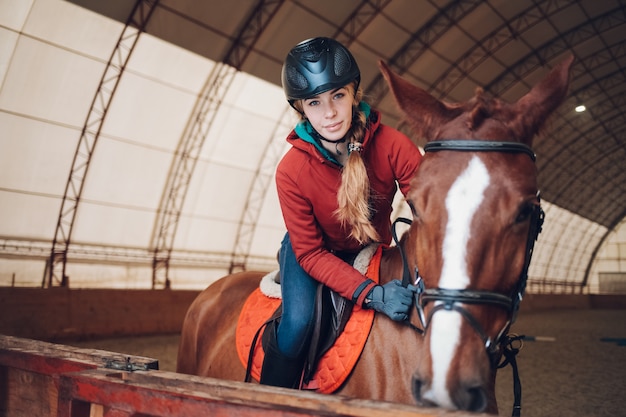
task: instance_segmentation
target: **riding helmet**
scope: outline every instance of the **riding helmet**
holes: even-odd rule
[[[285,94],[290,104],[297,100],[309,98],[330,90],[343,87],[356,79],[357,89],[360,81],[360,70],[353,56],[347,48],[334,39],[323,37],[316,37],[302,42],[291,49],[286,58],[282,68],[282,83]]]

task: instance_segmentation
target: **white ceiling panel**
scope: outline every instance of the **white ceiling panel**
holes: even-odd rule
[[[145,248],[149,246],[155,218],[155,212],[136,207],[122,206],[99,201],[85,200],[80,206],[77,213],[76,223],[73,230],[73,241],[82,244],[89,244],[101,246]]]
[[[82,126],[84,120],[105,67],[103,63],[27,37],[20,36],[0,93],[0,108],[5,110],[74,126]]]
[[[224,98],[224,103],[235,106],[243,111],[259,116],[274,120],[279,116],[289,107],[286,101],[283,89],[276,85],[242,72],[238,72]]]
[[[26,192],[48,194],[62,197],[67,181],[68,175],[78,136],[76,129],[40,121],[25,117],[0,112],[0,126],[2,126],[0,137],[0,150],[0,187],[15,190],[21,190]]]
[[[189,215],[237,223],[240,219],[255,171],[244,171],[238,168],[198,160],[197,174],[193,179],[189,190],[195,198],[187,200],[183,211],[185,215]]]
[[[67,2],[56,0],[34,1],[23,30],[28,36],[50,44],[57,45],[70,51],[107,62],[110,57],[111,53],[122,32],[123,27],[120,23],[110,19],[103,19],[101,15],[78,8]],[[52,14],[55,18],[51,19]]]
[[[1,89],[9,67],[17,42],[18,38],[18,34],[14,32],[4,29],[0,27],[0,89]]]
[[[158,82],[193,94],[201,90],[215,64],[214,62],[194,53],[149,35],[139,36],[137,44],[129,60],[127,67],[129,71],[138,73],[149,79],[153,79]]]
[[[33,4],[34,0],[4,0],[0,2],[0,26],[9,28],[16,31],[21,31]]]
[[[103,125],[103,133],[111,136],[139,142],[147,146],[175,151],[179,139],[183,134],[190,113],[196,102],[196,96],[190,92],[181,90],[129,72],[124,74]]]
[[[83,197],[90,200],[118,205],[135,207],[154,212],[159,203],[172,158],[171,154],[135,144],[101,138],[96,148],[84,186]]]
[[[186,216],[182,216],[179,220],[175,244],[176,248],[180,250],[193,251],[197,251],[201,253],[217,253],[230,254],[233,249],[238,227],[238,223],[232,222],[205,217],[202,218],[198,217],[191,218]]]
[[[9,190],[0,189],[0,218],[10,220],[1,222],[0,229],[0,236],[13,239],[18,238],[25,240],[31,239],[36,240],[50,240],[54,235],[55,227],[57,223],[60,204],[60,199],[55,196]]]
[[[206,153],[210,152],[209,158],[217,163],[234,166],[245,170],[255,172],[268,140],[276,126],[276,121],[231,108],[225,108],[220,113],[220,121],[214,125],[209,135],[210,143]]]

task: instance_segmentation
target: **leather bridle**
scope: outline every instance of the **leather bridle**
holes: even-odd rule
[[[537,192],[537,203],[533,205],[530,215],[530,226],[526,244],[525,261],[516,285],[511,294],[503,294],[495,292],[463,289],[425,288],[424,279],[420,276],[417,265],[412,275],[403,248],[399,245],[395,229],[398,222],[411,224],[411,220],[399,217],[394,223],[392,233],[395,243],[399,247],[403,263],[403,286],[413,285],[416,287],[415,298],[415,305],[422,328],[417,330],[425,334],[435,313],[442,310],[455,311],[464,317],[483,341],[489,360],[493,367],[498,366],[499,353],[504,351],[506,362],[499,367],[510,363],[516,371],[515,356],[516,352],[509,356],[512,341],[517,340],[507,335],[510,327],[516,319],[520,304],[524,294],[528,277],[528,271],[535,243],[542,228],[545,214],[540,205],[539,192]],[[525,153],[535,162],[536,158],[531,148],[525,144],[513,142],[494,142],[474,140],[443,140],[426,143],[424,152],[454,151],[465,152]],[[502,308],[508,312],[507,321],[494,340],[485,332],[482,326],[467,309],[466,305],[490,305]],[[513,416],[518,416],[521,408],[521,390],[516,389]],[[431,302],[437,303],[426,316],[425,307]],[[516,387],[519,386],[519,378],[514,377]]]

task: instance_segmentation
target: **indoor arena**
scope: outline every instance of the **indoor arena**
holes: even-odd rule
[[[626,384],[626,0],[0,0],[0,417],[321,416],[423,417],[438,416],[610,417],[624,415]]]

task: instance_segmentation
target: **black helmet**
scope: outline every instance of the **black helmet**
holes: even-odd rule
[[[282,85],[288,101],[292,104],[296,100],[305,99],[336,88],[340,88],[356,80],[357,88],[360,81],[360,71],[354,58],[348,49],[334,39],[322,37],[318,37],[303,41],[290,50],[282,68]]]

